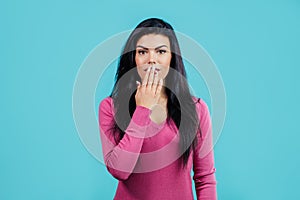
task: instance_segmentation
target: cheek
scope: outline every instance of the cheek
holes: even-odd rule
[[[161,65],[166,66],[170,66],[171,62],[171,58],[172,58],[171,54],[167,54],[169,55],[165,55],[161,58],[160,63]]]
[[[167,73],[168,74],[171,62],[171,55],[167,57],[162,61],[162,65],[166,67],[161,68],[163,69],[162,72],[162,76],[166,77]]]
[[[135,61],[137,66],[142,65],[144,62],[144,60],[138,56],[136,54],[135,59]]]
[[[143,67],[136,67],[137,69],[137,71],[141,79],[143,79],[143,77],[144,77],[146,73],[142,68]]]
[[[169,71],[169,67],[164,67],[162,71],[161,70],[161,74],[160,74],[162,78],[165,78],[167,75]]]
[[[142,65],[142,62],[140,58],[138,58],[138,55],[135,55],[135,60],[136,68],[137,72],[141,79],[145,76],[145,74],[142,68],[143,67],[139,67]]]

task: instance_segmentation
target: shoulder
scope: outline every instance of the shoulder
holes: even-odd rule
[[[202,140],[210,135],[211,135],[211,119],[209,109],[207,103],[201,98],[193,97],[194,102],[196,103],[196,107],[198,115],[199,122],[201,131],[200,130],[198,137],[199,135],[200,140]]]
[[[107,97],[106,97],[100,101],[99,108],[99,112],[104,112],[108,114],[108,113],[112,113],[113,107],[113,99],[109,96]]]
[[[197,112],[201,115],[199,116],[204,115],[210,114],[209,113],[209,109],[207,103],[201,98],[194,96],[192,96],[192,98],[196,106]]]
[[[100,101],[99,107],[100,106],[105,106],[112,105],[113,99],[109,96],[106,97]]]

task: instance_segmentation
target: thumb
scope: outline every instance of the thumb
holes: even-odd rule
[[[138,89],[141,85],[142,84],[138,81],[135,81],[137,85]]]
[[[138,81],[136,81],[137,86],[137,90],[139,90],[141,83]]]

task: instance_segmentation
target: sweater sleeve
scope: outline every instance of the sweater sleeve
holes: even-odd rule
[[[212,126],[208,107],[206,103],[202,99],[197,103],[198,113],[200,113],[199,117],[200,121],[200,127],[202,134],[201,138],[199,130],[197,134],[198,140],[198,144],[193,155],[193,170],[194,172],[193,179],[195,183],[195,187],[197,196],[197,200],[217,200],[216,184],[217,182],[215,176],[214,157],[212,139]]]
[[[100,102],[99,109],[99,121],[100,135],[102,147],[102,151],[105,164],[109,172],[117,179],[121,181],[128,179],[130,175],[133,171],[136,164],[143,144],[145,132],[150,121],[150,116],[151,110],[145,107],[141,106],[137,106],[134,112],[130,122],[127,128],[126,128],[124,137],[117,143],[115,141],[113,135],[113,131],[112,126],[114,122],[113,101],[111,97],[107,97]]]

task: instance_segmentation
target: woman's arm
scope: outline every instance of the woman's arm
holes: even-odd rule
[[[134,168],[136,164],[142,147],[147,126],[150,122],[150,114],[151,110],[145,107],[141,106],[137,106],[135,111],[122,139],[116,145],[113,135],[112,125],[114,121],[113,107],[113,103],[112,98],[108,97],[101,101],[99,108],[99,124],[102,147],[103,154],[105,163],[109,172],[117,179],[121,181],[128,179]]]
[[[198,200],[217,200],[216,184],[217,182],[215,176],[214,157],[212,139],[212,128],[210,116],[207,104],[201,99],[197,104],[198,113],[200,113],[200,126],[202,134],[202,139],[197,132],[198,140],[198,144],[196,149],[193,155],[193,168],[194,174],[193,179],[195,183],[195,187]]]

